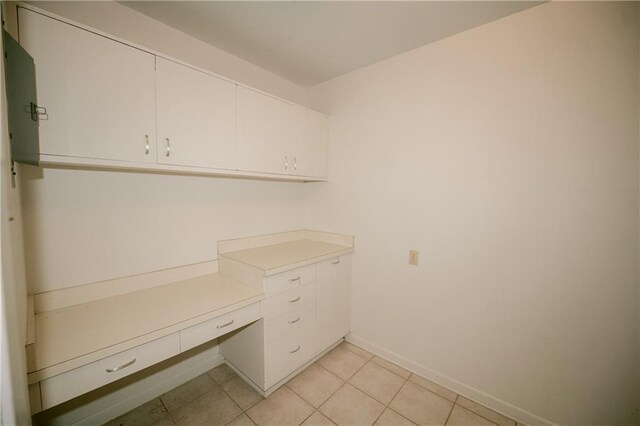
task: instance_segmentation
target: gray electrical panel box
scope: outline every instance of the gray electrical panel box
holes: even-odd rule
[[[35,69],[34,59],[3,29],[4,62],[8,119],[12,160],[17,162],[38,165],[39,157],[39,142],[38,121],[42,118],[46,118],[46,110],[37,106]]]

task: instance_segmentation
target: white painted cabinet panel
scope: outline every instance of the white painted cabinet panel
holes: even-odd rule
[[[156,68],[158,137],[158,163],[225,169],[234,167],[233,158],[236,140],[236,85],[192,68],[158,57]]]
[[[154,55],[22,8],[19,11],[20,43],[35,60],[38,104],[47,108],[48,119],[40,121],[40,152],[44,154],[137,162],[156,162],[155,143],[155,82]]]
[[[318,338],[320,347],[328,347],[350,332],[351,278],[351,255],[345,255],[318,264],[316,291]]]
[[[288,174],[293,166],[293,160],[289,153],[292,141],[291,121],[293,106],[283,101],[244,87],[238,87],[238,126],[237,163],[239,170],[269,173]]]

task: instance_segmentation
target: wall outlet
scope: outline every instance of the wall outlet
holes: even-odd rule
[[[419,252],[416,250],[410,250],[409,253],[409,264],[412,265],[417,266],[418,264],[419,256]]]

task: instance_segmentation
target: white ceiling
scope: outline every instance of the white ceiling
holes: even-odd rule
[[[464,1],[442,2],[388,1],[379,2],[359,1],[342,2],[320,1],[127,1],[122,3],[142,13],[203,41],[304,86],[310,86],[412,49],[534,6],[541,2],[513,1]]]

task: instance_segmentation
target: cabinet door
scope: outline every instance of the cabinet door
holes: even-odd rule
[[[323,177],[327,177],[328,171],[328,120],[326,116],[311,110],[305,108],[299,119],[300,120],[298,136],[296,143],[296,170],[295,174],[303,176]]]
[[[158,140],[158,163],[225,169],[232,166],[232,160],[236,139],[236,85],[207,74],[162,58],[157,58],[156,69]]]
[[[25,9],[19,9],[20,43],[34,59],[36,68],[36,80],[39,105],[47,109],[48,119],[39,122],[40,141],[40,153],[46,154],[140,162],[155,162],[155,56],[140,50]]]
[[[318,346],[321,351],[348,334],[350,330],[351,283],[351,255],[345,255],[318,264],[317,287],[317,334],[319,341]]]
[[[288,174],[294,165],[290,150],[292,135],[290,129],[293,105],[277,99],[243,87],[238,87],[238,131],[237,162],[239,170],[266,173]]]

